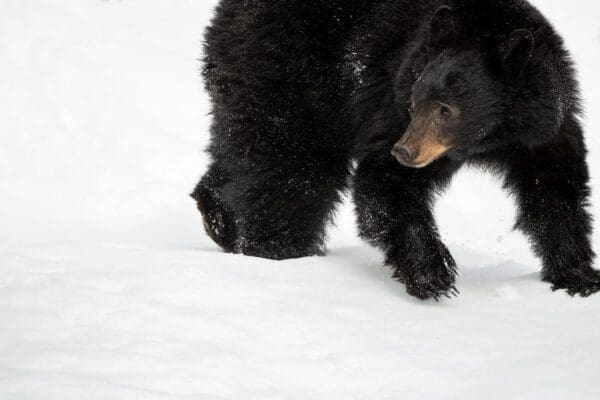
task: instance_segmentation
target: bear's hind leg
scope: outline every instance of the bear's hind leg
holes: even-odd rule
[[[235,207],[238,236],[235,251],[246,255],[272,259],[288,259],[323,254],[326,229],[327,224],[331,218],[335,205],[340,200],[340,191],[345,188],[348,171],[347,160],[328,162],[322,160],[279,160],[268,169],[251,170],[237,176],[235,180],[225,187],[226,197]]]
[[[234,125],[217,114],[213,130],[213,139],[209,151],[214,161],[206,175],[201,180],[192,194],[204,219],[204,226],[209,236],[226,251],[270,259],[288,259],[323,254],[326,227],[343,190],[347,187],[347,181],[350,170],[350,153],[340,130],[317,124],[309,115],[296,116],[288,121],[289,129],[282,130],[256,118],[237,119]]]

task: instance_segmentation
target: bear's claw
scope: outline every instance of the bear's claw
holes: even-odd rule
[[[550,282],[553,284],[552,289],[553,291],[566,290],[569,295],[572,296],[580,295],[582,297],[588,297],[600,291],[600,271],[599,271],[590,268],[585,270],[577,270],[566,276],[555,278],[546,278],[545,280]]]
[[[457,288],[453,285],[447,289],[443,289],[430,285],[422,286],[418,287],[413,285],[406,285],[408,293],[413,296],[418,298],[421,300],[425,300],[432,299],[438,302],[445,298],[452,299],[453,297],[457,297],[460,293]]]

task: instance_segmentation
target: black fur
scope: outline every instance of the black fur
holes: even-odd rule
[[[594,255],[590,245],[591,219],[585,208],[589,197],[586,150],[578,117],[580,112],[577,87],[570,58],[549,22],[524,0],[313,0],[222,0],[207,31],[203,75],[212,100],[214,119],[209,150],[214,161],[192,195],[196,199],[210,236],[227,251],[276,259],[322,254],[325,228],[336,203],[351,180],[361,237],[383,250],[394,274],[414,297],[438,299],[455,293],[456,264],[438,235],[431,209],[433,195],[442,190],[462,164],[473,163],[504,175],[506,188],[515,195],[519,209],[517,227],[527,234],[543,264],[543,277],[557,288],[585,296],[600,290],[600,274],[591,267]],[[424,169],[402,167],[389,152],[408,127],[412,116],[407,110],[410,100],[424,109],[443,101],[460,110],[460,117],[443,135],[453,148]],[[358,163],[353,175],[350,165]]]

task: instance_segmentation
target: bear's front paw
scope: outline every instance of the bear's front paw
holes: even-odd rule
[[[572,296],[579,295],[582,297],[587,297],[595,293],[600,291],[600,272],[591,268],[584,268],[586,269],[569,271],[568,274],[555,276],[549,275],[543,279],[553,284],[552,289],[553,291],[562,290],[566,290],[568,294]]]
[[[457,273],[456,264],[446,247],[442,245],[441,249],[433,254],[430,253],[423,257],[419,258],[404,258],[394,272],[394,278],[405,284],[407,291],[409,294],[422,300],[431,299],[438,301],[443,297],[450,298],[459,294],[455,286],[455,282]]]

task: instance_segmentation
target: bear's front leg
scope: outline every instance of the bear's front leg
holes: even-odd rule
[[[401,234],[402,239],[397,241],[396,245],[386,251],[386,263],[394,268],[393,277],[404,283],[409,294],[423,300],[432,298],[437,301],[442,297],[450,297],[458,294],[458,290],[454,287],[457,271],[455,261],[446,247],[439,239],[435,226],[424,224],[407,226]]]
[[[542,275],[544,280],[552,283],[554,290],[564,289],[571,295],[577,294],[586,297],[600,290],[600,272],[592,268],[594,253],[590,244],[591,218],[586,209],[589,196],[589,177],[587,165],[585,161],[585,150],[580,139],[580,131],[576,122],[565,126],[567,135],[561,135],[554,143],[531,150],[524,150],[512,164],[506,178],[506,184],[517,196],[519,212],[517,225],[531,240],[535,253],[541,258],[543,265]]]
[[[447,161],[441,160],[426,169],[418,170],[403,167],[393,160],[385,160],[375,158],[362,160],[357,169],[353,186],[360,236],[385,252],[386,265],[393,268],[393,276],[406,285],[407,293],[421,299],[450,297],[459,293],[455,287],[456,265],[446,246],[441,242],[431,209],[433,194],[447,183],[457,166]]]

